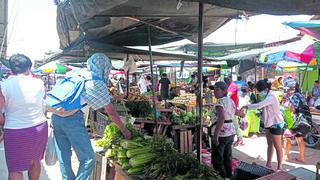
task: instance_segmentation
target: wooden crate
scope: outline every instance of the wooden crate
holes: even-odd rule
[[[180,133],[180,152],[183,153],[192,153],[193,146],[192,135],[192,131],[190,130],[181,130]]]
[[[194,125],[173,125],[172,128],[173,139],[175,143],[175,145],[179,150],[182,153],[192,153],[193,148],[193,144],[192,131],[195,127]]]
[[[90,180],[107,180],[108,172],[108,159],[100,154],[98,153],[96,153],[96,159],[92,174]]]
[[[119,164],[114,163],[115,171],[115,175],[114,180],[130,180],[132,179],[127,173],[122,170],[121,166],[117,165]]]

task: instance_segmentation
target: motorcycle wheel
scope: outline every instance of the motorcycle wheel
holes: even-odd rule
[[[320,148],[320,126],[317,124],[313,122],[312,121],[311,130],[304,138],[305,144],[307,147],[316,148]]]

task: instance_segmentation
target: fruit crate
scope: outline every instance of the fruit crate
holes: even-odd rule
[[[96,111],[95,112],[92,108],[89,113],[89,121],[90,127],[92,134],[90,134],[94,137],[100,138],[103,137],[105,127],[109,124],[110,124],[111,120],[110,121],[105,113],[104,114],[104,109],[100,109]],[[123,117],[127,117],[128,115],[128,113],[124,103],[123,102],[117,103],[113,102],[115,103],[112,103],[115,110],[117,111],[119,115]]]
[[[94,167],[91,175],[90,180],[107,180],[108,174],[108,159],[99,153],[96,153],[96,159]]]
[[[126,107],[124,102],[122,101],[120,102],[116,102],[112,103],[114,108],[120,116],[127,117],[128,115],[128,111]]]
[[[107,120],[107,115],[103,113],[100,110],[96,111],[96,119],[94,120],[89,121],[91,122],[92,130],[92,135],[95,137],[102,138],[103,136],[105,127],[109,124],[110,124],[110,120]]]

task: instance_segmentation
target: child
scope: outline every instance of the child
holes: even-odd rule
[[[213,111],[212,123],[211,127],[212,143],[212,163],[215,170],[218,171],[223,178],[232,178],[232,146],[234,138],[236,131],[232,120],[235,114],[242,116],[244,116],[244,114],[240,112],[236,112],[236,108],[234,102],[227,96],[228,92],[227,91],[228,87],[226,83],[220,81],[220,82],[215,83],[214,88],[214,95],[218,100]]]

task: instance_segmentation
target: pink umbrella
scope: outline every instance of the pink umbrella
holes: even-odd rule
[[[319,43],[315,41],[311,40],[301,40],[283,45],[261,54],[260,59],[260,61],[264,63],[273,64],[283,60],[290,61],[302,62],[308,64],[314,59],[318,59],[317,55],[319,54]]]

